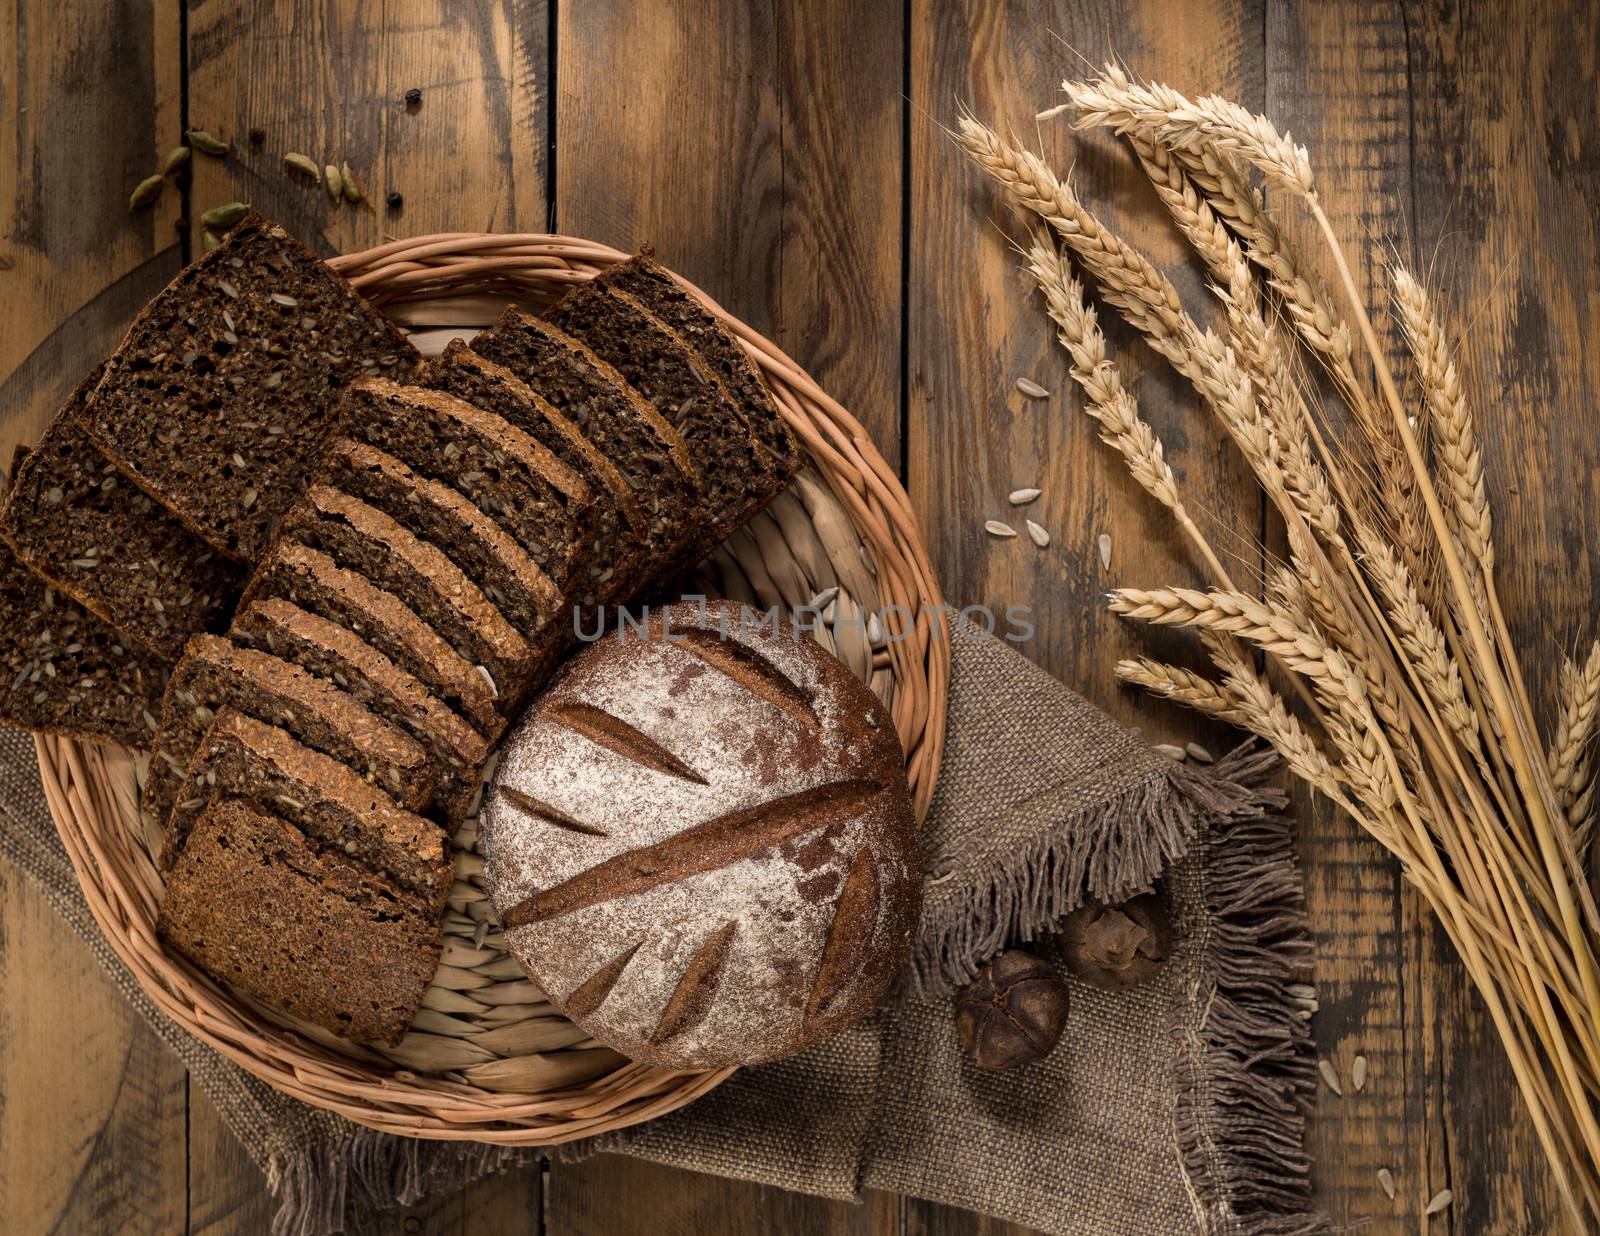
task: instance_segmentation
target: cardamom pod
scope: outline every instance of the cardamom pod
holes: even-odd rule
[[[330,198],[336,201],[343,195],[343,183],[338,166],[329,163],[324,169],[324,182],[326,190]]]
[[[227,154],[230,148],[229,144],[221,141],[202,129],[191,129],[184,135],[189,146],[206,154],[219,157]]]
[[[163,175],[157,174],[146,178],[134,189],[129,199],[129,210],[133,211],[154,203],[160,195],[165,182]]]
[[[314,180],[320,180],[322,173],[318,165],[310,158],[302,153],[290,152],[285,155],[283,161],[286,167],[308,176]]]
[[[221,238],[214,232],[209,229],[205,229],[202,234],[203,238],[203,245],[205,252],[209,252],[219,247],[222,242]]]
[[[346,200],[353,204],[361,202],[365,196],[363,187],[349,166],[348,162],[342,162],[340,169],[342,191]]]
[[[231,202],[208,210],[201,217],[202,224],[208,229],[219,231],[227,231],[237,224],[249,210],[249,204],[240,202]]]
[[[163,175],[170,175],[182,167],[190,160],[190,147],[183,145],[179,145],[168,152],[162,162],[160,170]]]

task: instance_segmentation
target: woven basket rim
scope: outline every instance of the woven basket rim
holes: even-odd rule
[[[276,1090],[369,1127],[404,1136],[525,1146],[554,1145],[626,1127],[685,1106],[731,1076],[733,1069],[693,1072],[629,1063],[582,1084],[526,1093],[502,1091],[349,1057],[264,1020],[249,1005],[164,947],[154,928],[161,879],[145,847],[122,825],[116,750],[39,734],[35,739],[46,800],[93,916],[113,950],[159,1009],[190,1033]],[[783,415],[848,518],[876,580],[887,639],[882,660],[894,678],[890,711],[904,748],[917,818],[926,818],[942,756],[950,664],[946,612],[908,497],[894,472],[858,421],[785,353],[685,280],[685,284],[736,334],[776,396]],[[378,305],[418,316],[429,302],[544,297],[630,256],[609,246],[566,235],[460,232],[401,239],[327,262]]]

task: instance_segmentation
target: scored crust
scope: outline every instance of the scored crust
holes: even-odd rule
[[[905,961],[920,899],[916,833],[899,745],[882,706],[842,665],[807,639],[750,629],[753,611],[724,604],[672,606],[653,613],[642,635],[629,626],[582,651],[531,708],[504,747],[480,816],[487,887],[514,954],[557,1005],[593,1036],[635,1059],[672,1067],[718,1067],[775,1059],[802,1049],[868,1012]]]

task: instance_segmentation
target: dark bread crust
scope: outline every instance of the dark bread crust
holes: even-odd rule
[[[641,559],[641,541],[649,527],[631,487],[616,466],[602,455],[565,416],[508,370],[468,348],[462,341],[453,339],[442,354],[424,363],[416,379],[421,385],[448,393],[495,413],[542,444],[586,482],[595,498],[595,512],[588,542],[581,552],[572,591],[579,605],[603,605],[627,597]]]
[[[298,742],[284,730],[249,717],[231,708],[223,708],[188,766],[182,791],[165,828],[161,858],[162,870],[169,870],[180,854],[197,819],[215,795],[250,798],[297,827],[319,846],[329,847],[390,878],[436,911],[442,911],[454,879],[449,843],[442,829],[430,820],[400,808],[391,797],[345,765]]]
[[[434,805],[446,819],[462,819],[477,791],[490,748],[488,742],[409,673],[346,628],[278,597],[255,601],[239,612],[228,634],[236,644],[272,654],[319,677],[332,680],[375,715],[410,733],[430,754]]]
[[[380,378],[357,381],[347,396],[341,427],[345,437],[377,447],[422,475],[455,489],[507,531],[558,588],[564,588],[579,566],[579,558],[592,531],[594,497],[585,481],[539,442],[497,414],[439,390],[400,385]]]
[[[472,339],[471,350],[507,368],[556,408],[624,475],[639,502],[649,525],[641,543],[641,563],[680,563],[690,542],[699,535],[693,514],[700,504],[701,480],[681,434],[615,369],[584,344],[552,325],[513,306],[507,309],[495,326]]]
[[[281,227],[253,214],[239,223],[221,246],[190,265],[142,310],[88,400],[81,421],[94,442],[119,469],[215,549],[248,564],[267,547],[273,524],[303,491],[334,425],[341,391],[362,374],[405,373],[417,363],[416,353],[393,325]]]
[[[238,646],[222,636],[198,635],[190,639],[185,655],[174,670],[164,696],[144,798],[146,805],[164,825],[190,762],[221,707],[230,706],[250,716],[283,727],[302,742],[341,761],[378,784],[406,809],[419,810],[430,800],[433,786],[428,753],[417,740],[371,712],[334,683],[267,653]]]
[[[378,587],[357,572],[341,567],[328,554],[289,538],[280,538],[259,566],[241,603],[241,609],[257,598],[281,597],[348,628],[419,679],[451,706],[461,711],[491,743],[502,733],[506,721],[498,714],[494,695],[486,679],[397,596]]]
[[[169,874],[157,928],[164,939],[208,974],[253,998],[358,1042],[393,1045],[403,1037],[437,968],[442,948],[438,912],[388,879],[317,846],[291,824],[243,799],[217,797],[200,816]]]
[[[223,625],[243,582],[242,568],[222,557],[140,489],[126,480],[96,447],[76,419],[100,373],[99,368],[75,389],[16,473],[0,514],[0,534],[31,569],[142,647],[170,662],[179,658],[188,635]]]
[[[554,1002],[591,1035],[635,1059],[669,1067],[704,1068],[754,1063],[786,1056],[836,1032],[870,1010],[905,963],[920,904],[919,846],[901,751],[888,715],[864,685],[810,640],[755,626],[753,611],[725,603],[672,606],[652,614],[642,634],[628,628],[582,650],[534,703],[504,747],[479,817],[487,887],[513,953]]]
[[[783,419],[775,399],[732,330],[720,320],[668,270],[657,264],[647,250],[602,272],[593,282],[628,293],[682,337],[707,363],[739,401],[749,423],[766,448],[780,484],[787,483],[804,462],[801,452]]]

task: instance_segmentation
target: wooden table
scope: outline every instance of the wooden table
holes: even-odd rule
[[[199,243],[183,218],[230,199],[250,200],[329,254],[431,230],[560,230],[657,252],[809,366],[898,460],[951,599],[1036,607],[1034,658],[1155,740],[1195,736],[1189,718],[1120,692],[1108,670],[1150,638],[1109,618],[1098,598],[1111,582],[1192,582],[1197,572],[1079,417],[1060,354],[1020,278],[992,197],[945,135],[961,101],[1035,141],[1162,262],[1178,262],[1180,249],[1114,146],[1075,147],[1060,121],[1035,136],[1034,112],[1057,101],[1058,80],[1115,50],[1141,73],[1238,98],[1309,142],[1343,234],[1429,271],[1468,330],[1459,357],[1476,393],[1491,471],[1503,586],[1536,690],[1549,696],[1559,656],[1592,638],[1600,311],[1600,125],[1596,113],[1600,21],[1595,6],[1552,1],[1470,5],[1176,0],[857,0],[637,2],[586,0],[258,0],[8,0],[0,10],[0,375],[0,448],[32,441],[59,400]],[[1373,1233],[1416,1231],[1422,1201],[1449,1185],[1457,1201],[1430,1232],[1544,1232],[1557,1205],[1486,1018],[1442,937],[1377,848],[1345,821],[1302,799],[1302,846],[1318,950],[1318,1043],[1343,1071],[1363,1052],[1373,1073],[1363,1094],[1322,1098],[1309,1138],[1321,1204],[1338,1220],[1371,1216]],[[260,1233],[272,1210],[263,1182],[174,1058],[133,1018],[79,943],[11,865],[0,869],[0,1231]],[[996,1233],[1018,1230],[923,1202],[881,1195],[859,1208],[605,1158],[473,1186],[395,1217],[383,1230],[438,1233]],[[1169,373],[1118,333],[1116,344],[1196,503],[1249,564],[1266,532],[1257,493]],[[125,198],[190,125],[234,141],[233,158],[196,161],[190,188],[130,217]],[[338,207],[281,168],[286,150],[351,162],[375,200],[402,193],[399,209]],[[1037,483],[1050,550],[982,534],[1012,488]],[[1028,374],[1058,395],[1024,401],[1013,383]],[[1384,1165],[1400,1183],[1393,1203],[1375,1185]],[[1183,291],[1204,303],[1197,271],[1181,267]],[[1109,571],[1095,545],[1112,536]]]

